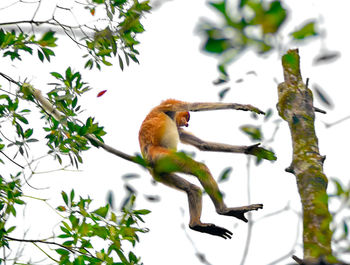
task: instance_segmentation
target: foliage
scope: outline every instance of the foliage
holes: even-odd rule
[[[349,234],[350,220],[349,216],[350,194],[350,182],[346,185],[339,180],[335,178],[330,178],[334,190],[329,193],[329,197],[330,203],[337,205],[336,208],[331,211],[333,218],[333,244],[336,251],[338,255],[348,253],[350,252],[350,239]]]
[[[253,142],[261,142],[264,144],[273,141],[274,136],[278,129],[278,124],[276,124],[275,130],[272,136],[268,139],[264,136],[262,128],[262,125],[256,125],[246,124],[248,125],[244,125],[240,126],[241,131],[247,135]],[[271,160],[273,161],[277,159],[272,149],[270,150],[258,147],[258,145],[253,145],[249,151],[249,154],[254,155],[256,158],[256,164],[260,164],[263,160],[264,159]],[[272,116],[273,111],[271,110],[273,109],[267,109],[265,117],[262,124],[266,124]],[[255,119],[257,117],[255,116],[251,116]]]
[[[249,48],[253,48],[258,54],[264,54],[281,46],[277,37],[280,33],[280,29],[285,22],[288,14],[287,9],[283,6],[283,2],[279,0],[270,1],[262,0],[240,0],[232,7],[231,2],[226,0],[209,2],[210,6],[214,8],[219,16],[222,23],[218,24],[213,22],[207,21],[202,22],[200,26],[202,32],[204,36],[204,45],[202,49],[207,52],[218,56],[219,60],[218,68],[222,79],[227,79],[228,75],[226,67],[231,62],[237,59],[239,55]],[[302,40],[317,35],[317,32],[314,21],[301,26],[301,28],[289,34],[293,40]]]
[[[17,59],[21,61],[21,52],[25,52],[32,55],[34,47],[36,47],[38,58],[43,62],[45,59],[50,62],[51,57],[56,55],[52,48],[57,47],[57,31],[63,30],[70,39],[80,47],[85,49],[86,53],[83,57],[87,59],[85,63],[85,68],[92,69],[94,66],[101,70],[101,64],[109,66],[112,65],[111,58],[118,56],[118,62],[121,69],[124,69],[124,64],[129,65],[130,59],[138,64],[139,51],[134,47],[140,43],[137,39],[137,35],[144,32],[144,28],[140,21],[146,12],[149,12],[151,8],[148,1],[140,2],[136,0],[108,1],[110,0],[92,1],[87,1],[75,4],[74,10],[80,9],[77,13],[82,12],[86,16],[90,16],[93,20],[84,24],[65,24],[55,18],[55,13],[53,13],[51,18],[45,21],[35,20],[36,11],[32,20],[8,22],[0,23],[0,27],[5,27],[0,29],[0,49],[5,57],[9,56],[13,60]],[[45,25],[56,26],[55,30],[48,30],[39,38],[36,30]],[[27,30],[21,28],[22,23],[31,25],[33,29],[32,33],[27,32]],[[57,6],[56,10],[60,8],[69,13],[74,8],[70,7]],[[16,25],[20,30],[19,34],[14,30],[7,30],[7,28]],[[81,39],[76,37],[80,35],[84,35]]]
[[[19,88],[13,91],[10,87],[5,89],[0,86],[0,163],[4,164],[9,171],[20,168],[20,172],[8,177],[0,174],[0,247],[4,263],[14,257],[14,263],[20,258],[21,252],[14,251],[12,242],[30,243],[42,250],[41,245],[51,246],[52,253],[43,251],[45,255],[58,264],[141,264],[140,258],[132,251],[124,252],[125,241],[133,246],[139,241],[138,234],[148,231],[139,227],[138,223],[143,221],[142,216],[150,212],[146,210],[134,210],[135,195],[130,193],[125,200],[121,211],[117,212],[109,204],[90,211],[91,197],[76,199],[74,189],[68,194],[61,192],[65,204],[57,207],[57,212],[64,218],[61,222],[59,235],[53,237],[53,242],[46,239],[37,239],[15,238],[13,232],[18,233],[13,223],[17,216],[18,207],[29,204],[34,199],[47,203],[45,199],[26,196],[22,190],[25,183],[29,185],[28,180],[37,172],[32,163],[48,156],[57,160],[64,170],[67,159],[71,165],[76,167],[83,162],[82,152],[90,149],[92,145],[97,146],[103,145],[104,128],[98,124],[93,117],[88,116],[85,121],[80,120],[82,109],[79,98],[91,89],[83,79],[81,73],[68,66],[64,72],[51,72],[51,77],[56,80],[50,84],[54,87],[45,95],[42,95],[43,103],[35,96],[42,93],[33,87],[22,74],[20,80],[26,81],[16,81],[5,73],[0,72],[0,76]],[[50,19],[45,20],[35,19],[40,8],[41,0],[27,4],[36,6],[34,14],[30,14],[31,18],[18,21],[0,22],[0,54],[12,61],[28,59],[23,55],[37,56],[40,62],[50,63],[55,55],[54,49],[60,44],[58,38],[62,32],[79,47],[85,50],[85,68],[91,69],[96,66],[100,70],[102,65],[112,66],[112,59],[117,57],[117,61],[121,70],[132,61],[138,63],[137,36],[145,30],[140,20],[150,10],[149,1],[127,0],[107,0],[79,1],[67,6],[63,3],[57,4]],[[70,14],[84,15],[89,22],[78,24],[66,24],[66,20],[59,21],[57,10]],[[34,151],[43,141],[37,140],[45,137],[48,149],[47,154],[35,159]],[[38,107],[42,115],[43,125],[38,125],[34,106]],[[140,156],[134,156],[133,161],[140,164],[146,164]]]
[[[56,42],[57,38],[54,37],[55,32],[51,31],[47,31],[39,40],[35,35],[29,35],[23,32],[17,33],[13,30],[11,32],[0,29],[0,50],[4,50],[3,56],[5,57],[9,56],[12,61],[16,59],[21,60],[20,51],[26,52],[32,55],[33,53],[33,48],[30,46],[36,46],[39,59],[43,62],[45,58],[50,61],[51,56],[55,55],[52,49],[46,47],[57,47]]]
[[[72,190],[69,197],[64,191],[62,195],[65,205],[56,208],[67,216],[61,223],[60,229],[62,233],[57,237],[65,240],[60,247],[54,250],[60,255],[60,264],[141,264],[139,259],[131,250],[126,256],[121,248],[124,241],[128,241],[134,246],[139,239],[137,233],[145,233],[147,230],[137,227],[138,221],[144,222],[141,216],[149,213],[149,210],[133,210],[133,205],[136,197],[131,198],[126,206],[122,211],[122,215],[118,216],[116,212],[112,211],[110,205],[102,206],[95,210],[89,210],[89,206],[92,201],[90,198],[85,199],[80,197],[76,202],[74,199],[74,190]],[[94,243],[98,245],[96,239],[102,240],[107,246],[97,251],[97,247]],[[95,250],[96,254],[92,254],[90,250]]]
[[[24,200],[26,196],[21,192],[20,173],[15,176],[11,176],[11,181],[7,181],[0,175],[0,210],[1,214],[0,223],[0,247],[5,248],[3,253],[6,253],[6,249],[11,250],[11,241],[20,241],[28,243],[48,245],[56,246],[51,249],[51,253],[44,252],[49,258],[59,264],[142,264],[139,259],[131,250],[126,255],[121,247],[125,242],[129,242],[134,246],[139,239],[137,234],[147,232],[147,229],[139,228],[137,223],[144,222],[141,216],[147,214],[151,211],[145,210],[133,210],[135,196],[131,197],[119,215],[108,204],[93,210],[89,209],[92,199],[81,197],[75,201],[75,193],[72,189],[69,196],[62,190],[62,197],[65,204],[57,207],[57,210],[63,218],[60,224],[60,233],[55,241],[43,240],[37,239],[33,240],[13,238],[11,234],[17,228],[14,226],[7,227],[11,216],[16,217],[16,205],[22,205],[26,204]],[[104,247],[100,250],[101,242],[103,242]]]
[[[9,248],[9,240],[5,237],[9,235],[9,234],[15,230],[15,226],[10,226],[6,223],[10,217],[16,217],[17,214],[16,207],[24,204],[22,197],[21,185],[19,177],[20,173],[15,176],[11,176],[9,181],[6,181],[4,177],[0,175],[0,247],[5,247]]]

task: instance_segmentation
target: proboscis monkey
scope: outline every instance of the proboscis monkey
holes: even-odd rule
[[[232,232],[222,227],[217,226],[214,224],[201,222],[202,200],[202,192],[200,188],[175,174],[175,172],[189,174],[197,177],[206,192],[210,197],[215,206],[217,213],[221,215],[232,216],[246,222],[248,221],[244,215],[247,212],[260,209],[264,206],[261,204],[256,204],[240,207],[227,207],[217,184],[206,165],[196,161],[184,154],[177,152],[177,145],[179,140],[184,143],[193,145],[201,150],[242,153],[251,153],[248,151],[258,145],[248,146],[235,146],[224,144],[206,142],[183,130],[181,127],[187,127],[190,117],[189,111],[202,111],[207,110],[230,109],[249,110],[260,114],[263,112],[253,106],[230,103],[188,103],[172,99],[169,99],[164,101],[150,112],[146,117],[141,126],[139,133],[139,140],[141,151],[143,156],[150,164],[150,172],[155,180],[169,186],[183,191],[187,193],[189,204],[190,218],[189,227],[194,230],[205,233],[222,237],[223,239],[231,238]]]

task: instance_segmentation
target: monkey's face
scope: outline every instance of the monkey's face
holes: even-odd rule
[[[175,118],[177,127],[184,127],[182,126],[188,127],[188,123],[190,118],[190,116],[189,112],[177,112]]]

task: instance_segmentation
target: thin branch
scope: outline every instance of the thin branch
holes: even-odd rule
[[[298,221],[296,235],[295,239],[290,251],[284,255],[280,257],[274,261],[268,264],[269,265],[274,265],[280,263],[281,261],[291,257],[295,252],[295,249],[298,243],[298,239],[300,232],[301,222],[301,218],[298,218]]]
[[[97,145],[101,147],[106,151],[119,157],[131,162],[136,163],[135,158],[134,156],[131,156],[112,147],[104,143],[99,140],[94,136],[89,134],[90,135],[86,135],[86,138],[90,140],[91,141],[95,142]]]
[[[190,242],[195,252],[196,257],[200,260],[200,262],[207,265],[211,265],[211,264],[207,259],[204,253],[200,252],[196,246],[194,242],[188,233],[185,228],[185,224],[183,223],[182,222],[181,227],[184,231],[185,235]],[[180,208],[183,216],[184,211],[183,208]]]
[[[59,263],[59,261],[54,259],[53,257],[52,257],[45,251],[39,246],[34,242],[31,243],[35,246],[42,252],[50,259],[57,263]]]
[[[278,215],[289,210],[290,210],[290,205],[288,201],[287,205],[280,209],[273,212],[267,214],[255,220],[255,222],[258,222],[264,219]]]
[[[21,86],[21,83],[16,81],[9,76],[1,72],[0,71],[0,76],[1,76],[5,79],[9,81],[11,83],[15,84],[19,86]],[[6,92],[9,93],[11,92]]]
[[[251,219],[251,212],[248,212],[247,215],[249,221],[248,224],[246,241],[244,250],[240,264],[243,265],[245,264],[246,258],[247,258],[250,245],[251,238],[252,234],[252,230],[254,223]],[[252,204],[251,203],[251,199],[250,180],[250,174],[251,158],[249,155],[247,158],[247,195],[248,205]]]
[[[4,236],[4,238],[8,239],[8,240],[20,242],[29,243],[40,243],[49,245],[53,245],[61,247],[68,250],[69,252],[74,253],[76,251],[71,248],[55,242],[51,241],[49,241],[37,239],[31,240],[33,239],[20,239],[7,236]],[[78,250],[77,252],[79,252]]]
[[[347,116],[336,121],[332,123],[324,123],[327,129],[328,128],[329,128],[333,126],[341,123],[345,121],[346,120],[350,119],[350,115]]]
[[[51,245],[57,246],[65,249],[74,254],[75,253],[79,253],[85,255],[87,254],[75,248],[68,247],[58,243],[51,241],[49,241],[37,239],[31,240],[33,239],[20,239],[7,236],[5,236],[3,237],[11,241],[14,241],[26,243],[33,243],[35,246],[36,244],[37,243]],[[98,259],[98,258],[89,253],[86,249],[90,256],[95,258]]]
[[[42,1],[40,0],[38,3],[38,5],[32,17],[32,19],[33,21],[35,17],[40,8]]]
[[[15,161],[7,156],[3,151],[0,151],[0,153],[4,155],[6,158],[19,167],[23,169],[25,168],[19,164]]]

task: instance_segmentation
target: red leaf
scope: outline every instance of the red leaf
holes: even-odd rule
[[[105,94],[107,90],[102,90],[104,91],[100,91],[97,95],[97,97],[100,97]]]

